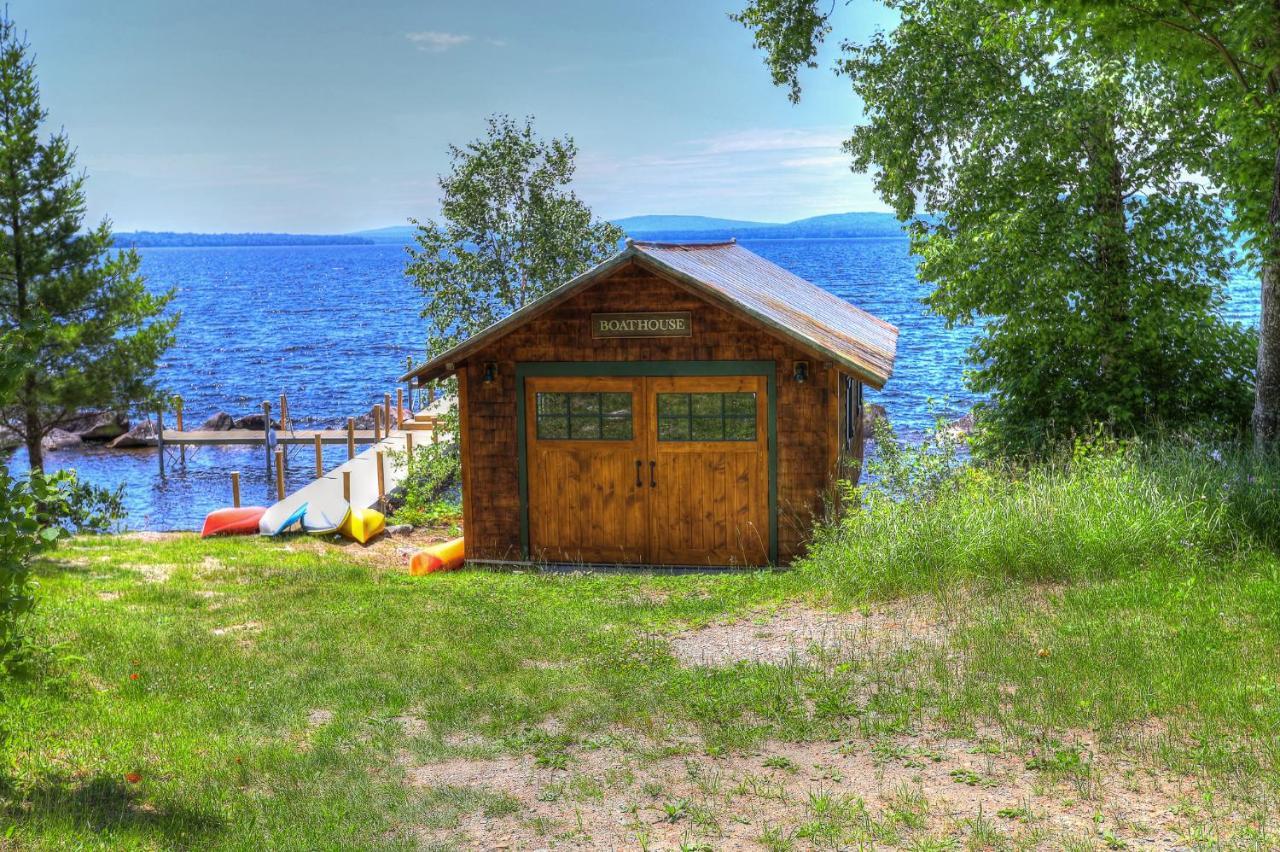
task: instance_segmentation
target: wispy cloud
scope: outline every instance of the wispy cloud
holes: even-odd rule
[[[794,151],[818,149],[838,149],[848,133],[834,130],[780,129],[754,129],[723,134],[709,138],[693,140],[695,144],[702,146],[706,153],[715,154],[773,151]]]
[[[831,155],[803,156],[783,159],[779,162],[779,166],[786,168],[821,168],[840,165],[847,165],[852,159],[847,155],[839,154]]]
[[[419,51],[433,53],[441,53],[472,41],[473,37],[469,35],[437,31],[420,31],[406,33],[406,39],[415,45]]]
[[[653,212],[695,213],[781,222],[826,212],[887,209],[876,197],[870,176],[850,173],[850,158],[839,149],[848,129],[820,127],[806,128],[749,129],[674,145],[659,152],[645,152],[622,158],[580,156],[577,182],[582,195],[598,205],[601,214],[614,216]]]

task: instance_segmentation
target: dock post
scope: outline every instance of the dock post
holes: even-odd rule
[[[354,418],[347,418],[347,438],[348,460],[354,459],[355,454],[355,434]]]
[[[383,421],[384,431],[384,436],[389,434],[392,428],[392,424],[391,397],[390,393],[384,393],[384,417]]]
[[[323,460],[322,439],[321,435],[318,431],[314,436],[316,480],[323,477]]]
[[[288,410],[287,397],[285,393],[280,393],[280,431],[289,431],[288,420]]]
[[[156,425],[157,444],[159,464],[159,473],[161,478],[165,478],[165,452],[163,432],[164,432],[163,419],[163,408],[159,407],[156,411],[157,420]]]
[[[345,470],[342,472],[343,480],[343,497],[346,502],[350,503],[351,499],[351,474],[350,470]]]
[[[381,508],[384,512],[386,507],[385,494],[384,461],[384,452],[378,449],[375,453],[378,500]]]
[[[406,382],[407,396],[410,409],[414,411],[414,401],[413,394],[414,380],[411,376]],[[406,356],[406,374],[411,373],[413,366],[413,360],[412,356]]]
[[[397,428],[402,430],[404,427],[405,412],[404,407],[403,392],[403,388],[397,388],[396,395],[396,408],[397,416],[396,420]]]
[[[277,498],[277,502],[283,501],[285,497],[284,451],[284,449],[277,447],[275,451],[276,482]]]
[[[406,468],[407,470],[411,467],[413,452],[413,431],[405,431],[406,457]]]
[[[180,395],[175,397],[175,403],[176,409],[175,413],[176,419],[176,428],[178,432],[184,432],[183,400]],[[179,443],[181,465],[186,468],[186,459],[185,444]]]
[[[269,479],[272,474],[272,450],[270,438],[271,432],[271,404],[267,401],[263,401],[261,405],[264,417],[264,447],[267,475]]]
[[[381,408],[376,405],[373,409],[373,428],[374,434],[373,439],[375,444],[381,440]]]
[[[241,504],[240,485],[240,474],[237,470],[230,473],[231,481],[233,508],[239,508]]]

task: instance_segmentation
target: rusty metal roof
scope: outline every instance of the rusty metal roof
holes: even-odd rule
[[[831,359],[879,390],[892,375],[898,332],[895,327],[730,241],[715,243],[667,243],[628,241],[624,250],[403,376],[401,382],[415,378],[429,380],[450,374],[470,354],[518,326],[553,307],[632,260],[682,284],[735,313],[746,315],[777,335]]]

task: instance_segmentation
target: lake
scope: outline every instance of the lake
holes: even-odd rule
[[[425,326],[419,315],[422,296],[402,275],[407,256],[402,245],[142,248],[142,270],[154,290],[177,289],[174,308],[182,313],[176,346],[167,354],[160,371],[162,386],[184,397],[187,429],[220,410],[239,416],[260,411],[260,402],[288,394],[291,419],[300,427],[343,424],[346,417],[366,412],[389,390],[393,395],[408,356],[422,360]],[[906,238],[739,240],[743,246],[900,327],[896,373],[883,393],[868,393],[867,401],[883,404],[899,433],[919,434],[930,421],[929,399],[944,401],[943,412],[958,417],[974,403],[963,387],[963,356],[973,330],[951,329],[922,310],[923,287],[917,281]],[[171,463],[164,478],[159,477],[155,450],[112,451],[92,446],[83,449],[46,454],[48,468],[77,468],[83,478],[104,486],[124,485],[129,529],[197,529],[209,510],[230,504],[229,471],[240,470],[245,504],[273,502],[275,485],[266,477],[262,448],[189,448],[186,468]],[[1257,323],[1257,279],[1242,275],[1233,282],[1229,318]],[[313,464],[313,450],[300,447],[292,458],[290,486],[301,485]],[[326,448],[327,468],[345,460],[345,446]],[[26,469],[25,451],[18,450],[10,464],[17,471]]]

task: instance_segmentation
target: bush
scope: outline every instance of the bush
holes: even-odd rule
[[[848,495],[860,508],[821,528],[802,566],[838,597],[877,597],[940,590],[960,584],[998,586],[1008,581],[1053,582],[1116,577],[1160,567],[1182,572],[1232,570],[1250,548],[1280,545],[1280,465],[1236,447],[1218,449],[1192,442],[1119,442],[1102,438],[1077,443],[1072,451],[1031,467],[958,462],[954,447],[936,431],[919,446],[901,445],[887,428],[877,432],[877,453],[869,462],[863,486],[848,488]]]
[[[459,487],[461,464],[457,438],[457,419],[455,411],[450,411],[441,418],[436,427],[443,439],[414,447],[412,454],[404,453],[392,453],[392,464],[409,468],[396,496],[398,505],[393,514],[392,520],[397,523],[407,523],[415,526],[431,524],[460,515]]]
[[[60,538],[77,531],[105,531],[114,520],[123,516],[120,491],[108,492],[79,481],[72,470],[49,475],[32,472],[24,478],[15,478],[0,466],[0,676],[11,672],[22,655],[25,643],[21,629],[23,617],[36,603],[30,567],[38,554],[54,546]]]

